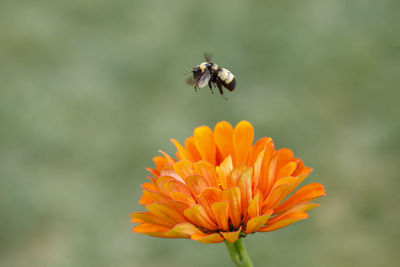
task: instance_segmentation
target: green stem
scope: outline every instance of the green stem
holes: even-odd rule
[[[245,246],[243,245],[242,238],[239,238],[236,242],[232,243],[225,241],[225,243],[228,249],[230,255],[232,259],[235,263],[237,267],[253,267],[253,266],[249,257],[248,256]]]

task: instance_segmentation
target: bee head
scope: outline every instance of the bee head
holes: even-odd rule
[[[200,66],[193,68],[193,71],[191,71],[195,74],[202,72],[200,71],[202,70],[198,67]]]

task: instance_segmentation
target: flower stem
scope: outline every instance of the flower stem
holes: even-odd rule
[[[232,259],[235,263],[237,267],[253,267],[253,266],[249,257],[248,256],[246,249],[242,241],[242,238],[239,238],[236,242],[232,243],[225,241],[225,243],[228,249],[230,255]]]

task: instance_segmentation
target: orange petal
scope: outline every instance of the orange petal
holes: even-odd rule
[[[228,156],[220,165],[218,169],[217,170],[219,181],[219,185],[224,189],[228,188],[228,180],[233,169],[232,159],[231,156]]]
[[[184,202],[177,200],[169,200],[168,203],[173,206],[176,210],[183,214],[183,212],[188,208],[192,206]]]
[[[177,156],[178,160],[186,159],[191,160],[193,160],[191,156],[186,150],[178,141],[174,139],[170,139],[174,144],[177,150]]]
[[[240,227],[239,230],[238,230],[234,232],[220,232],[220,234],[224,237],[227,242],[232,243],[238,240],[240,232],[241,232],[242,227]]]
[[[172,180],[164,183],[164,188],[163,192],[167,194],[171,193],[172,192],[180,192],[189,195],[191,194],[190,191],[186,185],[176,180]]]
[[[300,178],[296,177],[289,177],[291,176],[282,178],[275,183],[274,187],[271,191],[270,195],[264,200],[263,207],[264,209],[268,209],[273,208],[277,205],[295,189],[299,182]]]
[[[288,210],[283,213],[280,214],[273,217],[268,223],[271,224],[279,220],[288,214],[296,212],[306,212],[321,205],[309,202],[304,202],[306,203],[300,203],[292,207]],[[274,214],[278,214],[275,211],[274,209]]]
[[[237,166],[232,170],[230,177],[230,179],[228,179],[228,187],[233,187],[238,186],[240,177],[241,177],[242,173],[246,168],[247,167],[245,164],[241,164]]]
[[[184,182],[182,178],[175,172],[172,165],[167,165],[163,167],[163,168],[160,172],[160,176],[163,176],[172,178],[179,181]],[[161,177],[156,178],[158,179]]]
[[[268,195],[267,194],[272,186],[273,180],[273,175],[271,178],[268,173],[268,169],[271,164],[272,159],[275,153],[274,144],[272,141],[268,142],[264,151],[264,156],[262,160],[261,169],[258,183],[258,187],[264,195]],[[276,160],[275,163],[272,163],[274,168],[275,168]]]
[[[216,202],[211,205],[211,209],[217,222],[218,226],[224,230],[228,230],[229,229],[228,218],[228,202],[224,201],[225,202]]]
[[[162,192],[164,191],[164,187],[165,183],[169,182],[170,181],[176,180],[175,178],[168,176],[162,176],[158,177],[156,181],[156,185],[159,191]]]
[[[186,178],[186,183],[188,187],[193,194],[195,196],[196,196],[202,192],[208,185],[204,178],[200,176],[194,175]]]
[[[189,223],[180,223],[182,224],[177,224],[177,225],[167,232],[165,234],[168,236],[176,238],[190,238],[191,236],[192,235],[196,233],[202,233],[198,228],[193,225]]]
[[[260,139],[259,139],[252,148],[250,154],[248,162],[248,165],[251,166],[255,163],[255,161],[260,153],[264,151],[266,147],[267,143],[272,142],[272,139],[268,137],[264,137]]]
[[[268,165],[266,173],[266,188],[263,189],[267,191],[263,191],[261,192],[265,195],[268,195],[274,184],[275,180],[274,181],[276,167],[278,159],[276,158],[278,157],[276,153],[272,158]]]
[[[130,215],[131,219],[132,217],[133,222],[137,222],[139,221],[134,221],[134,219],[139,219],[140,221],[148,223],[157,225],[161,225],[169,227],[173,226],[174,224],[171,223],[160,218],[149,212],[135,212]]]
[[[171,228],[169,227],[168,227],[160,225],[156,225],[148,223],[144,223],[139,225],[138,225],[133,228],[133,232],[138,233],[158,233],[156,232],[162,233],[167,231]]]
[[[241,222],[241,195],[240,188],[238,187],[234,187],[224,190],[222,194],[222,198],[223,200],[228,202],[229,206],[228,213],[230,218],[232,222],[233,227],[238,228]]]
[[[220,153],[221,151],[222,158],[227,158],[230,154],[232,158],[234,156],[233,139],[232,141],[233,132],[233,128],[229,123],[225,121],[220,121],[222,122],[217,123],[214,129],[214,139],[216,144],[219,149]]]
[[[217,225],[210,219],[202,205],[197,204],[189,208],[184,211],[184,215],[192,222],[194,223],[194,224],[209,230],[215,230],[217,229]]]
[[[302,172],[304,168],[304,164],[301,159],[297,159],[299,158],[295,159],[295,160],[297,164],[296,170],[290,175],[292,176],[299,176]]]
[[[258,231],[261,232],[267,232],[276,230],[282,228],[300,220],[308,218],[308,214],[303,212],[296,212],[288,214],[280,219],[280,220],[259,229]]]
[[[220,236],[221,235],[217,233],[211,234],[196,233],[191,236],[192,241],[193,240],[195,240],[204,243],[219,243],[224,241],[224,238]]]
[[[183,215],[174,208],[167,204],[161,203],[151,203],[153,204],[146,205],[146,209],[147,209],[152,213],[158,217],[174,225],[178,223],[185,222],[186,222],[186,219],[182,216]]]
[[[191,161],[184,159],[186,160],[182,160],[174,164],[173,163],[173,168],[176,173],[181,177],[184,182],[185,180],[185,178],[189,176],[194,175],[193,163]]]
[[[221,198],[222,190],[218,188],[212,187],[208,187],[203,190],[199,195],[197,195],[198,202],[203,206],[207,213],[210,218],[215,222],[215,218],[213,213],[211,209],[211,205],[215,202],[217,202],[221,200]]]
[[[314,169],[305,166],[304,167],[300,175],[297,176],[301,177],[307,177],[313,170]]]
[[[247,159],[251,149],[254,136],[254,131],[253,127],[249,122],[245,121],[240,121],[236,126],[233,133],[233,141],[236,159],[236,165],[243,163],[247,163]]]
[[[260,191],[258,191],[255,195],[253,199],[251,201],[249,205],[247,210],[248,214],[249,217],[251,218],[259,216],[260,212],[260,207],[262,204],[262,200],[260,196]]]
[[[203,159],[209,162],[214,165],[215,165],[216,155],[216,147],[214,141],[213,133],[211,129],[206,126],[202,126],[195,129],[193,134],[196,147],[200,154],[202,158]]]
[[[278,176],[278,178],[280,177],[291,176],[293,172],[294,172],[297,167],[297,163],[294,161],[290,161],[292,162],[289,162],[280,169]]]
[[[314,184],[309,184],[302,187],[298,190],[288,199],[276,208],[275,211],[276,213],[280,213],[291,208],[293,206],[301,202],[307,202],[319,197],[325,196],[326,194],[323,185],[319,183],[312,183]]]
[[[185,149],[187,153],[187,154],[191,156],[193,161],[196,162],[201,159],[201,156],[195,145],[194,139],[193,135],[185,140]]]
[[[190,195],[185,194],[181,192],[172,192],[168,195],[173,199],[185,203],[189,206],[195,205],[196,203],[192,196]]]
[[[155,202],[166,202],[167,200],[167,199],[163,194],[156,192],[147,190],[143,190],[143,193],[141,198],[138,204],[145,205]]]
[[[159,174],[159,172],[162,168],[163,167],[168,164],[168,159],[164,158],[166,157],[159,156],[155,156],[157,157],[153,157],[153,162],[155,163],[156,167],[155,171],[156,170]]]
[[[241,206],[243,213],[243,214],[247,214],[247,209],[252,199],[252,181],[253,169],[254,168],[250,167],[243,171],[243,172],[239,180],[239,186],[241,194]]]
[[[160,153],[164,155],[165,159],[167,160],[167,164],[170,164],[171,165],[175,163],[175,160],[166,153],[161,150],[159,150]]]
[[[248,234],[252,233],[256,231],[263,226],[264,226],[270,217],[273,211],[274,210],[269,210],[266,214],[252,218],[247,223],[246,231],[244,231]]]
[[[144,183],[143,185],[142,183],[142,188],[145,189],[152,191],[158,191],[158,189],[154,183]]]
[[[278,150],[277,153],[278,160],[277,161],[277,167],[276,165],[277,170],[279,170],[285,165],[289,162],[293,160],[294,156],[292,151],[290,149],[284,148],[282,148]],[[276,176],[278,173],[277,171]]]
[[[257,188],[258,184],[259,184],[259,180],[261,176],[261,171],[264,155],[265,152],[263,151],[259,153],[259,154],[255,160],[254,165],[254,173],[252,181],[252,186],[253,188]]]
[[[196,174],[201,176],[206,180],[209,185],[214,187],[218,187],[218,180],[217,173],[215,167],[210,163],[206,161],[198,161],[198,162],[194,164],[194,170]]]

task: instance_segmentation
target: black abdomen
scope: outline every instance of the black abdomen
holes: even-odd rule
[[[231,82],[227,83],[223,82],[225,81],[222,82],[223,86],[229,90],[229,91],[233,91],[235,88],[236,84],[236,80],[234,77],[233,80]]]

